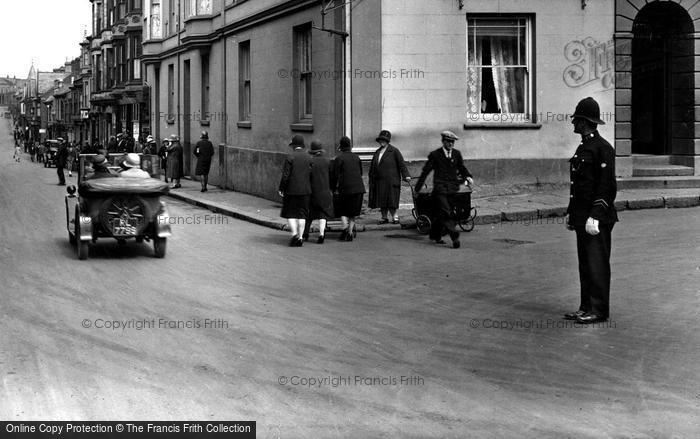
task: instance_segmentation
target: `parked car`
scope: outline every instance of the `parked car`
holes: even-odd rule
[[[87,173],[92,170],[91,164],[92,154],[80,154],[78,158],[78,188],[72,185],[67,188],[68,193],[65,198],[66,216],[69,242],[77,247],[78,260],[88,259],[89,243],[95,243],[98,238],[113,238],[122,243],[133,238],[136,242],[153,241],[155,256],[162,259],[165,255],[167,238],[171,235],[169,216],[165,204],[160,198],[169,192],[168,184],[154,178],[133,178],[117,176],[91,179]],[[113,163],[117,163],[120,157],[111,156]]]
[[[44,167],[56,167],[56,157],[60,143],[58,140],[50,139],[44,142],[45,147],[44,156]]]

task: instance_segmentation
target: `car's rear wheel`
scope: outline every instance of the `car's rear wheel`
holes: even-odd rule
[[[166,252],[166,248],[167,238],[154,237],[153,240],[154,250],[156,259],[157,258],[164,258]]]

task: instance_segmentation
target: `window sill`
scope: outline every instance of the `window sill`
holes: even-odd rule
[[[235,0],[234,3],[230,4],[226,6],[225,5],[225,10],[227,10],[237,6],[245,2],[247,0]]]
[[[210,20],[220,15],[220,12],[216,12],[218,13],[193,15],[188,17],[184,20],[184,24],[192,21],[205,20]]]
[[[465,130],[478,129],[497,129],[501,130],[506,129],[541,129],[542,124],[538,123],[526,123],[520,122],[514,123],[500,122],[490,123],[479,122],[475,123],[464,123],[463,127]]]
[[[202,119],[204,120],[200,120],[200,126],[210,126],[210,120],[206,119]]]
[[[249,121],[241,121],[237,122],[237,128],[251,129],[252,127],[252,123]]]
[[[313,132],[314,131],[314,127],[313,123],[292,123],[294,124],[290,124],[290,129],[293,131],[309,132]]]
[[[166,124],[171,125],[173,125],[175,121],[175,119],[173,118],[170,118],[166,119]]]

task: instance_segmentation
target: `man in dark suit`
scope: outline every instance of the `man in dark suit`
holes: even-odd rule
[[[66,167],[69,153],[68,148],[66,141],[62,138],[56,139],[61,142],[58,147],[56,154],[56,165],[58,178],[59,180],[58,185],[66,185],[65,179],[64,168]]]
[[[581,135],[582,140],[570,162],[571,188],[569,205],[567,211],[567,227],[576,232],[581,294],[580,306],[577,311],[565,314],[563,318],[585,324],[606,321],[609,316],[611,233],[614,225],[618,220],[614,205],[617,189],[615,175],[615,150],[597,131],[597,124],[605,124],[600,118],[599,104],[592,98],[588,97],[579,102],[572,117],[574,132]]]
[[[416,185],[416,190],[421,190],[429,173],[434,170],[433,181],[433,189],[432,193],[435,212],[435,219],[431,224],[430,238],[437,243],[442,244],[443,229],[449,233],[454,248],[460,248],[459,233],[456,229],[456,224],[453,214],[454,196],[459,190],[461,184],[469,185],[473,183],[472,176],[464,165],[461,153],[454,148],[454,142],[459,139],[453,132],[444,130],[441,134],[443,146],[431,152]]]

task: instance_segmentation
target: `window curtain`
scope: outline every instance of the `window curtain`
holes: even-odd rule
[[[483,82],[482,77],[482,67],[474,67],[482,65],[482,48],[481,39],[478,39],[478,43],[474,44],[469,53],[467,72],[468,102],[468,112],[477,114],[481,113],[481,102]]]
[[[512,67],[504,67],[518,64],[516,58],[518,51],[517,40],[510,37],[491,37],[490,40],[494,86],[500,111],[502,113],[524,113],[524,85],[525,73],[524,68]]]

